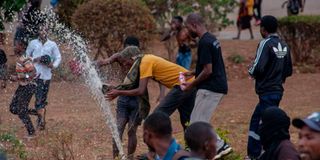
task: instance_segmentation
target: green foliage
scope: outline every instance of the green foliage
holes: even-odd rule
[[[232,54],[234,55],[230,55],[227,59],[232,62],[236,64],[239,64],[245,62],[245,57],[239,54]]]
[[[143,0],[149,7],[151,9],[153,14],[157,20],[158,24],[162,26],[170,20],[172,16],[179,15],[184,16],[192,12],[198,12],[204,17],[209,29],[213,30],[220,29],[229,25],[233,22],[227,18],[227,14],[233,11],[233,10],[237,5],[237,0],[191,0],[187,1],[179,0],[173,0],[169,1],[165,0],[152,0],[154,1],[147,0]]]
[[[131,35],[136,36],[144,45],[149,39],[150,34],[154,30],[155,26],[154,20],[147,6],[139,0],[92,0],[79,6],[72,17],[72,22],[74,27],[82,33],[83,33],[85,37],[89,39],[92,43],[96,45],[98,56],[103,51],[107,52],[109,56],[113,53],[117,51],[123,46],[122,44],[126,36]],[[98,57],[96,55],[95,59]]]
[[[10,133],[2,133],[0,136],[0,142],[5,144],[4,152],[17,155],[20,159],[27,159],[27,153],[25,149],[25,145],[18,139],[17,138],[14,134]]]
[[[288,16],[290,17],[286,17],[279,19],[279,29],[281,37],[288,43],[291,53],[292,53],[294,62],[297,63],[305,62],[313,58],[313,50],[317,47],[320,40],[320,16]]]
[[[19,11],[23,7],[26,2],[26,0],[1,0],[0,3],[0,31],[3,31],[4,29],[4,24],[2,23],[11,22],[13,21],[14,14]]]
[[[221,128],[217,128],[216,131],[216,132],[220,137],[222,139],[227,143],[229,143],[229,138],[227,137],[229,133],[229,131],[227,130],[222,130]],[[233,152],[222,158],[219,159],[222,160],[242,160],[243,158],[242,159],[240,154],[235,152],[234,150]]]
[[[229,141],[229,140],[227,136],[229,133],[229,131],[227,130],[222,130],[221,128],[217,128],[216,131],[216,132],[220,137],[220,138],[226,142],[227,144]]]

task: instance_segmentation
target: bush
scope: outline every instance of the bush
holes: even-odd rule
[[[90,0],[59,0],[58,6],[57,13],[59,17],[59,20],[66,25],[70,27],[71,25],[71,18],[73,14],[78,7],[80,5]]]
[[[320,40],[320,16],[288,16],[290,17],[286,17],[279,19],[279,32],[281,36],[288,44],[290,48],[294,63],[306,62],[307,61],[312,57],[313,50],[317,47]]]
[[[139,0],[92,0],[79,6],[72,17],[72,22],[73,26],[81,32],[87,38],[94,44],[97,49],[95,59],[97,59],[99,55],[103,55],[103,51],[107,52],[109,56],[120,49],[124,40],[126,36],[131,35],[135,36],[141,40],[142,48],[144,47],[146,42],[149,40],[149,36],[155,28],[155,23],[150,11],[146,5]]]
[[[15,14],[20,11],[21,8],[25,5],[26,1],[27,0],[1,0],[0,3],[0,31],[3,31],[5,28],[3,23],[10,22],[12,22]]]

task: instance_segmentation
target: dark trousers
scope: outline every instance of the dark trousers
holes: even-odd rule
[[[267,109],[269,107],[278,107],[282,97],[282,93],[271,93],[267,94],[261,95],[259,97],[259,102],[257,105],[251,118],[249,130],[248,142],[247,151],[249,156],[252,157],[256,158],[260,156],[262,148],[260,141],[260,137],[258,131],[258,130],[260,126],[261,116],[265,109]]]
[[[180,120],[184,130],[187,128],[187,124],[189,123],[191,114],[192,111],[194,106],[196,94],[196,89],[193,89],[184,93],[181,89],[180,86],[174,86],[164,98],[160,103],[155,110],[156,111],[160,111],[165,113],[169,115],[169,116],[177,109],[178,109],[180,116]]]
[[[262,0],[255,0],[254,7],[253,5],[254,11],[254,16],[256,20],[261,20],[261,6]]]
[[[29,84],[24,86],[23,85],[19,85],[13,97],[12,101],[10,105],[10,112],[19,116],[19,117],[25,126],[27,130],[29,135],[30,135],[34,134],[35,130],[33,126],[32,122],[28,113],[28,106],[31,99],[35,91],[35,85],[33,84]]]
[[[37,85],[35,93],[35,97],[36,99],[35,104],[35,108],[38,110],[42,108],[46,108],[45,107],[47,104],[47,97],[49,90],[50,84],[50,80],[47,80],[37,79],[36,82]]]

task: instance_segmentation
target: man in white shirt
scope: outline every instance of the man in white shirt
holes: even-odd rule
[[[32,57],[35,67],[37,71],[37,76],[40,77],[36,80],[37,86],[35,94],[36,101],[35,103],[35,107],[38,116],[37,125],[40,130],[45,130],[45,114],[46,110],[45,107],[47,104],[47,96],[49,89],[50,81],[52,77],[52,70],[58,67],[61,61],[61,55],[58,48],[57,44],[53,41],[49,40],[47,36],[48,32],[48,27],[44,25],[40,26],[38,38],[31,41],[28,46],[26,52],[27,56]]]

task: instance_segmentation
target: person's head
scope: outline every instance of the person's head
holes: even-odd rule
[[[125,39],[124,44],[124,50],[120,51],[122,52],[117,53],[116,57],[117,61],[121,64],[119,65],[130,68],[133,64],[135,60],[135,58],[141,54],[141,52],[139,48],[140,44],[139,40],[135,37],[133,36],[129,36]]]
[[[189,35],[193,38],[199,37],[200,35],[200,31],[205,28],[204,20],[203,19],[199,14],[195,13],[192,13],[188,15],[186,21],[186,28],[188,29],[189,33]]]
[[[275,140],[279,140],[290,139],[289,131],[290,123],[290,119],[284,111],[278,107],[274,106],[276,107],[271,107],[266,109],[262,114],[261,119],[262,123],[260,129],[259,129],[261,141],[261,143],[265,149],[269,147],[269,145],[273,143]]]
[[[137,38],[134,36],[130,36],[126,37],[126,38],[124,42],[124,48],[130,46],[135,46],[139,48],[140,47],[140,43],[138,39],[139,38]]]
[[[30,6],[31,4],[30,8],[36,9],[40,9],[42,1],[43,0],[29,0]]]
[[[17,40],[15,43],[14,52],[16,56],[20,56],[23,55],[26,49],[27,45],[27,43],[21,40]]]
[[[296,127],[300,129],[299,135],[298,148],[302,160],[320,160],[320,112],[314,112],[306,118],[302,119],[298,118],[295,118],[292,122],[292,124]]]
[[[49,29],[47,25],[43,24],[39,26],[39,39],[43,41],[46,41],[48,36],[48,33]]]
[[[202,157],[198,157],[201,158],[208,159],[212,159],[215,157],[216,153],[216,144],[217,138],[212,126],[209,123],[205,122],[196,122],[192,124],[186,129],[185,134],[186,135],[184,135],[186,143],[190,148],[192,152],[200,153]]]
[[[154,112],[148,116],[144,122],[143,127],[143,139],[145,144],[153,151],[155,151],[155,146],[160,142],[164,140],[171,140],[172,138],[172,129],[171,122],[169,117],[166,113],[160,112]]]
[[[260,27],[260,32],[262,37],[265,38],[270,34],[276,33],[277,31],[278,26],[278,22],[276,18],[275,17],[270,15],[265,15],[267,16],[263,16],[261,20]]]
[[[180,30],[182,28],[183,22],[183,18],[180,16],[174,16],[172,20],[171,21],[170,25],[172,30]]]

